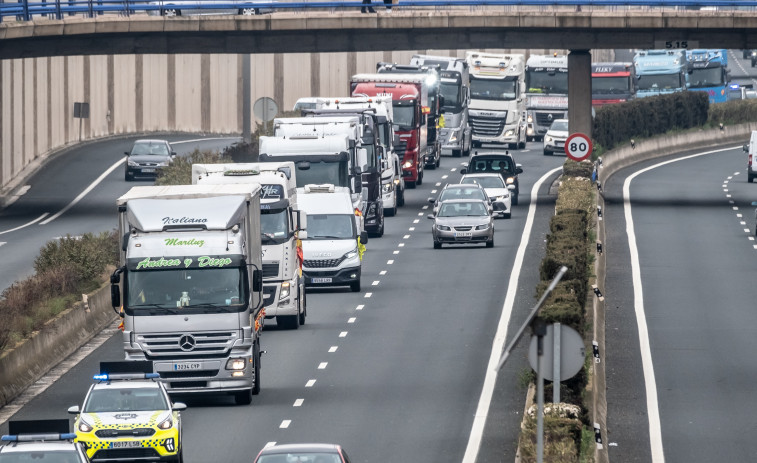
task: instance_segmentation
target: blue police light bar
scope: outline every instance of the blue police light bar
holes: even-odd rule
[[[48,434],[33,434],[11,435],[3,435],[0,439],[1,441],[10,442],[22,442],[45,441],[68,440],[72,440],[76,438],[76,433],[50,433]]]
[[[730,85],[731,90],[732,89],[736,89],[740,88],[740,85],[738,83],[734,83]]]
[[[155,379],[159,378],[159,373],[118,373],[110,374],[104,373],[102,374],[93,375],[93,379],[99,381],[123,380],[134,379]]]

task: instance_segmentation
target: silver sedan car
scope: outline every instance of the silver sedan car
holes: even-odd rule
[[[494,210],[494,214],[500,217],[510,218],[512,210],[511,203],[511,192],[515,190],[515,185],[506,185],[503,179],[499,174],[493,173],[474,173],[476,174],[467,173],[461,179],[460,184],[476,184],[483,187],[491,202]]]
[[[494,221],[487,203],[481,200],[470,200],[461,199],[442,201],[436,214],[429,214],[428,218],[434,220],[432,230],[434,249],[440,249],[443,243],[452,244],[484,243],[488,249],[494,246]]]
[[[479,184],[467,182],[461,182],[461,184],[447,184],[441,191],[437,199],[428,198],[428,202],[433,205],[432,213],[436,214],[438,211],[440,203],[447,200],[457,199],[482,200],[490,204],[491,200],[487,195],[485,188]]]

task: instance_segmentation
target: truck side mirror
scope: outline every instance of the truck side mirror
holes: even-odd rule
[[[744,144],[743,146],[743,150],[744,152],[748,152],[748,144]]]
[[[361,175],[358,170],[357,176],[353,178],[354,182],[354,193],[361,193],[362,191],[362,180]]]
[[[307,214],[304,210],[299,210],[294,212],[297,214],[297,229],[300,231],[305,231],[307,228]]]
[[[365,245],[368,241],[368,235],[366,231],[361,231],[359,238],[361,244]]]
[[[254,292],[258,292],[262,291],[263,283],[262,271],[258,269],[254,269],[256,270],[253,270],[253,290]]]
[[[111,304],[114,310],[118,314],[123,318],[123,315],[118,308],[120,308],[121,304],[121,300],[120,287],[118,284],[111,284]]]
[[[468,171],[467,168],[464,167],[460,169],[460,173],[461,175],[465,175]]]

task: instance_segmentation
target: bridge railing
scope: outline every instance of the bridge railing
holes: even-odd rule
[[[38,1],[20,0],[0,0],[0,21],[30,21],[38,18],[61,19],[68,16],[82,16],[90,18],[106,14],[129,16],[135,14],[162,15],[185,14],[256,14],[289,11],[302,11],[335,10],[352,11],[367,6],[358,0],[324,1],[216,0],[42,0]],[[409,9],[452,9],[457,8],[476,9],[492,7],[504,7],[511,10],[534,8],[539,10],[567,8],[572,11],[582,11],[632,9],[693,10],[722,12],[727,11],[757,11],[757,0],[399,0],[401,4],[392,4],[394,8]],[[381,1],[370,0],[373,6],[384,6]]]

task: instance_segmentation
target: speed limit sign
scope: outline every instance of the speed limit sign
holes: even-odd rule
[[[591,154],[593,146],[591,140],[587,135],[580,133],[574,133],[567,138],[564,147],[566,154],[571,160],[580,161],[587,159]]]

